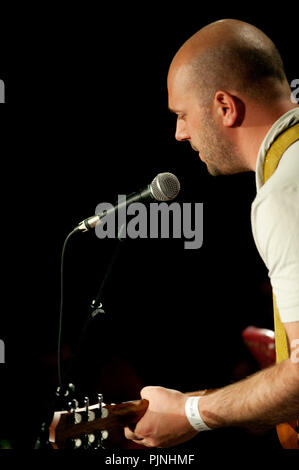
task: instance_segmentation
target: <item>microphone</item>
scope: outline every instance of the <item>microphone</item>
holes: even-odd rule
[[[101,214],[93,216],[83,220],[74,230],[87,231],[95,227],[100,220],[110,214],[124,208],[133,203],[138,202],[145,202],[149,200],[168,201],[174,199],[178,194],[180,190],[180,184],[178,178],[171,173],[165,172],[157,175],[150,184],[143,189],[126,197],[123,202],[121,202]]]

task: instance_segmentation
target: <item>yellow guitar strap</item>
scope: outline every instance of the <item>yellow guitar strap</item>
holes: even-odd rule
[[[276,169],[283,154],[291,144],[299,140],[299,122],[285,131],[277,137],[266,154],[264,166],[264,182],[266,182],[272,175]],[[273,295],[274,321],[275,335],[276,361],[278,363],[288,358],[289,354],[286,333],[282,322],[281,322],[274,294]]]

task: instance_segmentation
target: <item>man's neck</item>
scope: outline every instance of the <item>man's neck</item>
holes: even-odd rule
[[[261,146],[267,134],[276,121],[287,112],[295,108],[299,108],[299,105],[294,104],[290,101],[285,102],[281,102],[276,108],[274,107],[266,110],[259,107],[250,106],[251,110],[248,110],[247,118],[243,128],[244,130],[242,138],[243,144],[243,151],[246,156],[246,163],[248,168],[253,171],[256,171],[256,166],[258,154]]]

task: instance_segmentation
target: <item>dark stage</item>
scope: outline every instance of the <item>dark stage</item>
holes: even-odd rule
[[[57,343],[60,296],[60,256],[65,237],[85,217],[92,216],[99,202],[116,203],[118,194],[129,194],[149,184],[158,173],[171,172],[178,177],[182,188],[176,200],[180,203],[203,202],[203,245],[198,249],[185,249],[182,239],[127,239],[121,242],[120,251],[101,297],[106,314],[96,316],[87,332],[79,356],[75,356],[81,332],[92,301],[97,294],[118,242],[112,239],[100,239],[92,232],[75,234],[68,243],[65,255],[62,343],[62,366],[64,380],[75,382],[77,397],[88,395],[93,403],[100,391],[106,403],[136,400],[143,385],[159,385],[185,392],[224,386],[257,371],[259,366],[242,341],[242,331],[249,325],[273,329],[271,290],[266,269],[256,250],[251,232],[250,208],[256,192],[254,173],[213,177],[188,144],[174,141],[175,117],[168,111],[166,81],[168,68],[173,56],[184,41],[207,23],[223,18],[238,18],[261,28],[276,44],[283,58],[289,82],[298,77],[297,18],[291,11],[270,13],[248,6],[248,13],[237,8],[189,7],[179,12],[173,6],[167,14],[149,6],[136,8],[115,7],[102,12],[76,8],[57,17],[54,12],[42,17],[28,34],[19,39],[16,56],[8,56],[7,71],[2,68],[8,101],[1,113],[4,148],[2,155],[2,221],[3,279],[0,337],[5,345],[5,364],[0,364],[1,400],[0,446],[26,452],[34,447],[42,421],[50,422],[57,384]],[[219,447],[233,453],[236,445],[245,450],[279,449],[275,432],[262,436],[252,436],[240,431],[222,430],[204,435],[183,446],[203,453]]]

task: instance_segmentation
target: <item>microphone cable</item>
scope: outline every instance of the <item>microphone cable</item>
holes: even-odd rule
[[[61,255],[60,276],[60,299],[59,318],[58,333],[57,356],[57,363],[58,383],[61,391],[63,386],[62,369],[62,356],[61,349],[62,327],[63,314],[64,294],[64,264],[65,252],[67,244],[69,240],[73,234],[79,231],[78,227],[74,228],[67,236],[64,241]]]

